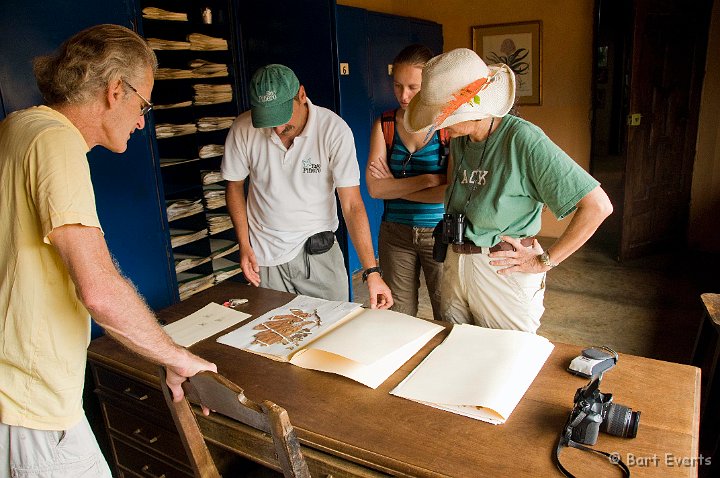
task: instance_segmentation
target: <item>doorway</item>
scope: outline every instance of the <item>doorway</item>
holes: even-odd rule
[[[606,245],[620,261],[635,258],[670,247],[682,248],[686,245],[692,172],[695,150],[700,95],[704,71],[711,0],[688,2],[681,0],[654,1],[650,0],[596,0],[595,17],[591,172],[602,184],[615,207],[615,213],[597,230],[596,239]]]
[[[614,207],[614,213],[605,220],[593,237],[594,241],[602,244],[613,256],[617,257],[622,225],[625,169],[626,163],[624,142],[626,130],[622,118],[627,110],[627,86],[624,80],[630,40],[629,32],[632,14],[630,1],[597,0],[595,11],[595,22],[592,103],[593,112],[590,172],[599,181],[609,197]]]

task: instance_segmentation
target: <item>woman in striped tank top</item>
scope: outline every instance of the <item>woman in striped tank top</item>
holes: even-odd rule
[[[434,55],[425,45],[410,45],[399,53],[393,63],[393,77],[394,91],[400,107],[391,114],[385,114],[374,122],[371,133],[369,155],[366,172],[367,187],[371,196],[384,200],[385,209],[379,235],[379,257],[385,280],[392,292],[395,302],[393,310],[415,316],[418,311],[418,295],[421,268],[424,275],[431,302],[434,318],[439,320],[440,288],[443,264],[434,261],[432,256],[433,242],[432,232],[434,227],[442,218],[444,211],[444,194],[446,186],[447,159],[437,131],[428,139],[425,132],[411,134],[404,128],[403,121],[406,107],[420,89],[422,69],[427,61]],[[394,128],[394,132],[386,137],[387,128]]]

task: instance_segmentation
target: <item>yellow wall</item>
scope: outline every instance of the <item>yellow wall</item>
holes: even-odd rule
[[[591,136],[590,119],[591,98],[593,2],[589,0],[554,0],[550,9],[544,0],[505,0],[501,2],[471,2],[467,0],[337,0],[338,4],[363,8],[372,11],[425,19],[442,24],[445,51],[461,47],[471,48],[471,26],[478,25],[539,20],[543,21],[542,50],[542,105],[519,107],[520,116],[537,125],[585,169],[589,169]],[[540,234],[544,236],[558,237],[569,223],[568,219],[559,222],[547,211],[543,218],[543,227]]]
[[[720,216],[720,124],[717,120],[717,113],[720,102],[720,57],[717,52],[720,51],[720,2],[716,1],[713,8],[705,76],[701,103],[696,158],[693,175],[690,217],[689,245],[694,249],[720,253],[720,228],[717,223]]]

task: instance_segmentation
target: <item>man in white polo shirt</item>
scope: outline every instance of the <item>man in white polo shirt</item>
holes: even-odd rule
[[[339,225],[335,196],[337,192],[349,233],[364,269],[363,279],[368,284],[371,308],[389,308],[394,302],[375,259],[367,216],[359,189],[360,175],[352,133],[348,125],[332,111],[312,104],[293,71],[283,65],[271,64],[257,70],[250,81],[251,110],[240,115],[235,121],[227,137],[221,173],[227,182],[227,203],[239,242],[242,269],[249,282],[257,286],[333,300],[348,300],[348,279],[341,250],[333,234]],[[245,196],[245,180],[249,183],[247,200]]]

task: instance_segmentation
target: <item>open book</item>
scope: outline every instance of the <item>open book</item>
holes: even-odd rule
[[[490,329],[469,325],[454,325],[448,337],[437,347],[397,386],[389,393],[437,408],[495,424],[500,424],[506,421],[539,372],[555,345],[542,336],[519,331]]]
[[[287,304],[258,317],[247,324],[217,339],[221,343],[235,347],[279,361],[289,362],[300,367],[334,373],[350,378],[372,388],[376,388],[417,352],[444,327],[428,321],[392,311],[363,309],[360,304],[345,302],[336,302],[299,295]]]

